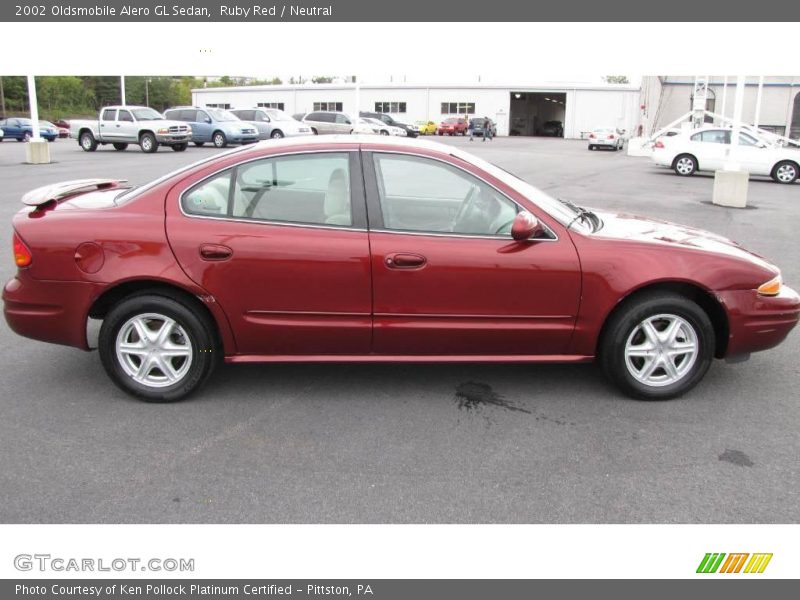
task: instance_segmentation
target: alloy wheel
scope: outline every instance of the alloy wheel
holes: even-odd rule
[[[173,319],[157,313],[147,313],[134,316],[124,323],[117,336],[115,345],[117,358],[124,372],[138,383],[153,388],[160,388],[173,385],[181,381],[187,374],[192,364],[193,352],[191,341],[184,328]]]
[[[691,370],[698,356],[699,346],[698,336],[693,326],[684,318],[671,314],[659,314],[642,320],[633,330],[626,341],[624,352],[625,363],[629,373],[640,383],[653,387],[661,387],[673,384],[684,378]]]

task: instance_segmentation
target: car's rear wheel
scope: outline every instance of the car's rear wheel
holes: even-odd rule
[[[205,142],[193,142],[196,147],[203,147]]]
[[[188,143],[182,143],[178,144],[172,145],[172,150],[177,152],[181,152],[185,151],[188,147]]]
[[[713,360],[715,340],[713,326],[707,314],[694,302],[680,295],[667,293],[653,293],[637,298],[622,306],[610,319],[604,330],[600,346],[600,362],[607,376],[627,395],[644,400],[664,400],[680,396],[692,388],[703,378]]]
[[[311,130],[313,135],[318,135],[318,131],[317,129],[312,127]]]
[[[125,391],[149,402],[170,402],[180,400],[198,388],[210,375],[216,363],[214,337],[209,320],[197,310],[168,297],[148,294],[129,298],[114,306],[104,319],[99,338],[99,352],[103,366],[115,384]]]
[[[119,151],[123,151],[127,149],[128,145],[127,143],[114,143],[113,146],[115,150]]]
[[[689,176],[694,174],[697,169],[697,161],[694,156],[687,154],[677,156],[673,164],[674,171],[679,175],[684,176]]]
[[[791,161],[781,161],[773,168],[772,177],[776,182],[784,184],[790,184],[795,182],[798,178],[798,172],[799,168],[797,164]]]
[[[141,150],[145,153],[153,153],[157,152],[159,144],[155,137],[152,133],[146,132],[140,136],[139,143]]]
[[[29,142],[32,137],[32,134],[29,132],[25,131],[23,134],[22,140],[21,141],[25,142]]]
[[[212,138],[213,145],[217,148],[225,148],[228,144],[227,138],[224,133],[220,131],[215,131]]]
[[[588,148],[590,151],[594,151],[596,148],[596,146],[591,144],[589,144]]]
[[[98,145],[92,133],[88,131],[86,131],[80,134],[79,142],[81,147],[84,151],[91,152],[96,150]]]
[[[280,139],[284,137],[284,135],[281,131],[276,129],[271,132],[270,137],[273,139]]]

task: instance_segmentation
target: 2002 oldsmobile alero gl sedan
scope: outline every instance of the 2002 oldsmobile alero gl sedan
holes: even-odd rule
[[[353,361],[434,361],[585,362],[598,359],[610,379],[631,397],[662,400],[685,393],[702,379],[714,358],[737,358],[778,345],[798,322],[800,298],[783,284],[777,267],[724,238],[688,227],[633,216],[592,211],[554,199],[507,172],[460,150],[429,142],[348,136],[273,141],[216,155],[136,189],[106,178],[68,182],[34,190],[22,197],[26,207],[13,218],[13,249],[18,272],[4,287],[6,321],[19,335],[88,350],[87,320],[102,319],[97,345],[104,368],[119,387],[148,401],[176,401],[200,387],[218,362]]]

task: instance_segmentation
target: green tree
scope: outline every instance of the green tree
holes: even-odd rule
[[[619,84],[626,84],[630,83],[629,78],[624,75],[610,75],[608,76],[604,76],[603,78],[606,83]]]

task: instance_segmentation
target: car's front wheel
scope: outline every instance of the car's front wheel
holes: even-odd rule
[[[775,166],[772,173],[772,177],[776,182],[786,184],[794,183],[798,178],[798,166],[796,163],[789,161],[782,161]]]
[[[141,149],[144,153],[153,153],[157,152],[159,144],[156,138],[152,133],[146,132],[140,136],[139,144]]]
[[[223,148],[227,147],[228,143],[227,139],[224,133],[220,131],[217,131],[213,134],[212,139],[213,145],[217,148]]]
[[[172,150],[176,152],[181,152],[185,151],[188,147],[188,143],[182,143],[178,144],[172,145]]]
[[[281,130],[276,129],[271,132],[270,137],[273,139],[280,139],[284,137],[284,136]]]
[[[209,320],[197,310],[170,297],[146,294],[129,298],[116,305],[104,319],[99,338],[99,352],[103,366],[115,384],[125,391],[149,402],[170,402],[180,400],[198,388],[210,375],[216,362],[214,338]]]
[[[627,395],[644,400],[665,400],[682,395],[695,386],[707,372],[714,355],[715,338],[713,326],[707,314],[694,302],[680,295],[665,293],[652,293],[632,300],[618,310],[611,318],[605,329],[600,345],[600,362],[607,376]]]
[[[693,175],[697,169],[697,161],[694,156],[687,154],[681,154],[675,160],[673,166],[674,170],[678,175],[685,176]]]

